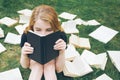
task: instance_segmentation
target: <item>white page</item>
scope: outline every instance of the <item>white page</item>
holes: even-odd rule
[[[0,80],[23,80],[22,77],[21,73],[20,72],[19,68],[14,68],[16,69],[12,69],[4,72],[0,72]]]
[[[107,62],[108,57],[107,59],[107,54],[105,53],[100,53],[96,55],[96,54],[88,50],[84,50],[81,55],[82,58],[91,66],[95,68],[100,68],[98,69],[104,70]]]
[[[69,42],[77,47],[88,49],[92,48],[91,47],[89,39],[87,38],[76,36],[78,35],[71,34],[71,36],[69,38]]]
[[[65,59],[69,61],[75,60],[73,59],[77,56],[80,56],[79,52],[78,52],[72,44],[68,44],[67,47],[67,49],[65,51]]]
[[[8,32],[7,36],[6,36],[4,41],[5,43],[14,44],[20,44],[21,39],[21,35],[13,34],[15,33]]]
[[[81,56],[89,65],[94,65],[95,63],[96,65],[95,60],[94,58],[96,57],[96,54],[90,51],[85,49],[82,53]]]
[[[95,79],[93,80],[113,80],[113,79],[109,77],[109,76],[104,73],[105,74],[103,74]]]
[[[29,24],[25,24],[23,25],[19,25],[15,26],[15,28],[19,34],[23,34],[23,33],[25,29],[28,25]]]
[[[9,27],[17,23],[19,21],[9,18],[10,17],[5,17],[1,19],[0,18],[0,23],[3,24],[7,25]]]
[[[75,21],[77,25],[82,25],[85,21],[79,18],[78,18],[73,21]]]
[[[4,36],[4,32],[2,28],[0,28],[0,38],[3,38]]]
[[[74,19],[77,15],[72,14],[67,12],[64,12],[60,14],[59,17],[66,19],[70,19],[70,20]]]
[[[80,42],[79,43],[80,47],[88,49],[91,49],[91,47],[90,43],[89,38],[85,38],[81,37],[79,38]]]
[[[89,34],[89,36],[90,36],[106,44],[108,42],[119,32],[117,31],[112,29],[104,26],[101,26],[94,31]]]
[[[28,24],[30,21],[30,17],[32,16],[23,15],[19,15],[19,23],[20,23]]]
[[[97,54],[94,58],[95,63],[94,61],[95,64],[92,65],[93,67],[98,68],[102,70],[104,70],[107,62],[108,57],[107,59],[107,54],[105,53],[101,53]]]
[[[0,53],[4,52],[6,49],[0,42]]]
[[[107,51],[109,55],[112,62],[119,72],[120,72],[120,51]]]
[[[17,11],[17,13],[24,15],[31,16],[32,14],[32,10],[28,9],[25,9]]]
[[[77,70],[78,70],[79,74],[79,76],[83,76],[89,73],[93,72],[92,68],[90,67],[88,63],[86,63],[82,57],[78,56],[74,59],[73,63]]]
[[[64,75],[67,76],[74,77],[78,77],[79,76],[79,72],[78,71],[75,67],[73,63],[69,61],[65,61],[65,65],[63,71]]]
[[[87,21],[87,24],[90,25],[97,26],[95,25],[99,25],[101,24],[97,21],[93,19],[94,20],[91,20]]]
[[[70,20],[66,22],[62,22],[62,25],[61,25],[65,32],[66,33],[70,34],[71,33],[79,33],[79,31],[76,27],[76,22],[72,20]]]
[[[93,71],[91,67],[85,62],[84,61],[80,56],[76,56],[78,57],[74,57],[76,58],[72,61],[74,62],[67,61],[65,62],[65,66],[63,70],[63,72],[65,76],[78,77],[83,76]]]

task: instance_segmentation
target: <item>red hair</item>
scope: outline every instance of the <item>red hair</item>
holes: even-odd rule
[[[50,23],[51,26],[54,31],[54,32],[59,30],[62,31],[63,31],[63,30],[60,25],[60,22],[58,20],[58,16],[55,10],[53,10],[55,9],[50,6],[46,5],[41,5],[37,7],[36,6],[33,10],[33,13],[32,13],[29,25],[25,30],[26,33],[28,30],[33,30],[33,27],[35,23],[38,19],[40,19],[46,22]]]

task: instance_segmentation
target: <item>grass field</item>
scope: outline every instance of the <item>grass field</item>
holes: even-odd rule
[[[101,24],[113,29],[120,31],[120,0],[0,0],[0,18],[2,18],[6,16],[16,19],[20,18],[17,12],[18,10],[25,9],[25,8],[32,9],[36,6],[40,5],[41,4],[47,4],[53,6],[59,14],[63,12],[67,12],[78,15],[77,16],[77,18],[80,18],[84,20],[89,20],[94,19],[101,23]],[[19,65],[20,53],[20,49],[19,45],[14,45],[3,43],[4,39],[3,37],[0,41],[7,49],[8,50],[0,54],[0,72],[8,70],[14,68],[19,67],[22,73],[24,80],[27,80],[29,75],[29,71],[30,70],[21,68],[20,63]],[[94,39],[88,36],[88,34],[100,26],[87,26],[81,25],[76,27],[80,30],[80,33],[78,35],[83,37],[87,37],[90,39],[92,48],[90,50],[95,53],[100,53],[105,52],[108,50],[120,50],[120,33],[117,34],[111,41],[106,44],[105,44]],[[108,56],[108,61],[106,67],[107,68],[103,71],[98,69],[94,69],[94,72],[91,73],[82,77],[74,78],[74,80],[91,80],[99,76],[104,73],[105,73],[109,76],[114,80],[120,80],[120,74],[116,68],[114,66]],[[0,26],[5,32],[5,36],[8,32],[12,32],[18,34],[14,27],[15,26],[13,26],[9,28],[6,26],[2,24],[0,24]],[[79,48],[80,49],[77,49],[80,53],[84,50]],[[60,80],[63,80],[61,77]]]

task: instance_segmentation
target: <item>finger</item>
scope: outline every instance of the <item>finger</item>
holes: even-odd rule
[[[33,52],[33,49],[32,48],[28,48],[23,50],[26,52]]]
[[[62,45],[64,44],[60,45],[55,45],[54,48],[55,50],[59,50],[67,48],[66,47],[66,45]]]
[[[55,43],[57,44],[58,43],[64,41],[62,39],[58,39]]]
[[[33,54],[33,52],[24,52],[24,54]]]
[[[32,46],[27,42],[26,43],[25,41],[24,46]]]
[[[63,41],[60,42],[54,45],[54,47],[61,46],[61,45],[65,45],[66,47],[66,43]]]
[[[57,47],[53,48],[56,50],[65,50],[65,46],[59,46]]]
[[[24,52],[33,52],[34,48],[33,47],[25,46],[22,48],[23,53]]]

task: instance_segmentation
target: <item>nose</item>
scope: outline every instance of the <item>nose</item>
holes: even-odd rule
[[[40,34],[40,36],[45,36],[46,34],[46,32],[45,31],[41,31]]]

